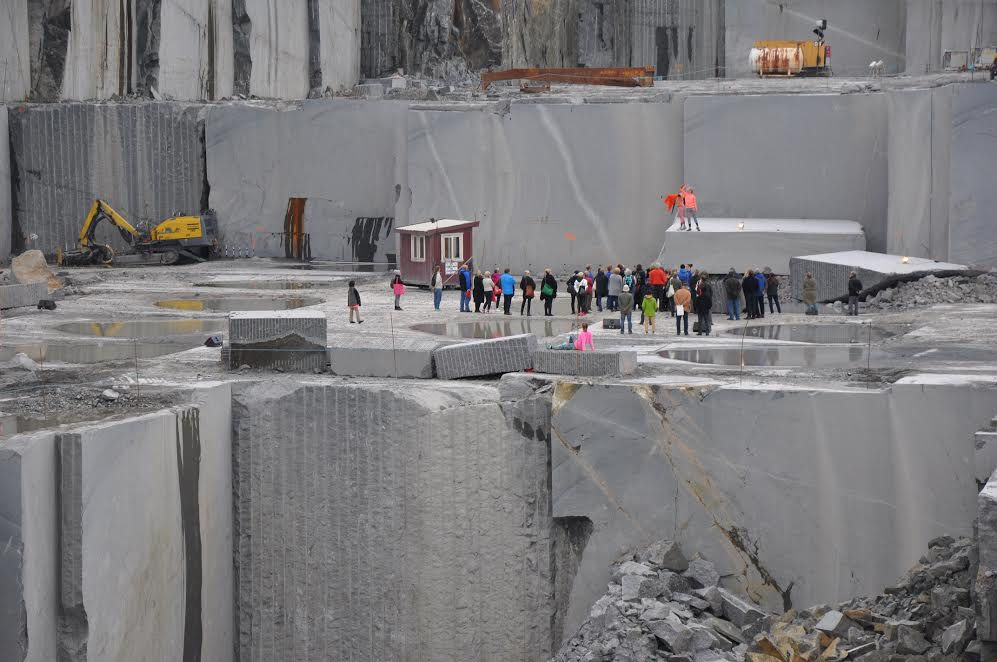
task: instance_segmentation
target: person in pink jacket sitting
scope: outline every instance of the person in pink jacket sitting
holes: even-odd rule
[[[574,348],[579,351],[585,351],[587,346],[591,351],[595,350],[593,335],[588,329],[588,323],[582,323],[582,329],[575,341]]]

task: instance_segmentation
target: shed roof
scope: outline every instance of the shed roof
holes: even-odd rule
[[[474,221],[451,219],[439,219],[435,221],[428,221],[411,225],[396,228],[395,232],[406,232],[414,234],[428,234],[436,231],[455,230],[461,230],[470,227],[478,227],[479,221]]]

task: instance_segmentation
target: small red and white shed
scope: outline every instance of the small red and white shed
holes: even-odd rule
[[[403,282],[410,285],[429,285],[435,266],[439,265],[444,275],[444,285],[456,287],[460,265],[473,261],[473,229],[479,226],[479,221],[473,221],[449,219],[430,219],[429,221],[396,228],[398,239],[398,257]]]

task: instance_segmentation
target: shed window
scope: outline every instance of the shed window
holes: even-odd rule
[[[453,234],[445,234],[441,236],[443,256],[445,260],[450,260],[461,261],[464,259],[463,242],[463,233],[455,233]]]
[[[414,262],[425,262],[425,249],[426,239],[424,235],[411,235],[411,260]]]

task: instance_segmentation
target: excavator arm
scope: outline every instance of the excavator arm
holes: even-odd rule
[[[100,199],[95,199],[80,231],[79,238],[80,246],[85,249],[92,247],[95,243],[95,231],[101,221],[105,220],[113,224],[127,243],[134,245],[143,239],[141,233],[135,228],[107,203]]]

